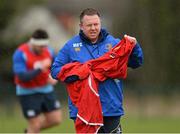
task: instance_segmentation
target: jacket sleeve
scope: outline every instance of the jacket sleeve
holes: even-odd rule
[[[16,74],[23,72],[26,72],[27,70],[25,60],[25,58],[22,51],[16,50],[14,54],[13,55],[13,72]]]
[[[129,58],[128,65],[128,67],[135,68],[136,68],[142,65],[143,64],[144,56],[143,58],[143,53],[142,49],[138,43],[137,43],[133,49],[131,54]]]
[[[54,79],[58,79],[57,76],[61,69],[63,65],[64,65],[70,61],[69,58],[69,52],[70,54],[68,47],[68,46],[66,43],[63,48],[59,51],[56,57],[53,62],[52,66],[51,67],[51,75]]]

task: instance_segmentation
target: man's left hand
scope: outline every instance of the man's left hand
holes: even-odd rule
[[[134,46],[137,42],[136,38],[125,34],[124,37],[125,38],[129,40],[130,42],[130,44],[131,42]]]

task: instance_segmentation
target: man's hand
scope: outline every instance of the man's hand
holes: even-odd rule
[[[52,78],[52,77],[49,73],[48,83],[52,85],[58,84],[57,83],[58,81]]]
[[[51,59],[48,58],[43,60],[42,59],[41,63],[43,67],[44,68],[49,68],[51,65]]]
[[[129,40],[131,44],[135,45],[137,42],[136,38],[135,37],[131,37],[131,36],[125,34],[124,37],[125,38]]]
[[[47,71],[51,65],[51,59],[47,58],[48,59],[43,59],[45,60],[35,62],[34,67],[34,69],[41,69],[43,71]]]

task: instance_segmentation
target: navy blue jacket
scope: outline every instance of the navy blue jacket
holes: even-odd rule
[[[115,38],[111,35],[107,33],[105,29],[102,29],[98,40],[95,44],[92,44],[88,38],[84,35],[82,31],[67,42],[64,46],[59,52],[56,58],[55,59],[51,69],[51,74],[53,78],[57,79],[57,75],[60,71],[62,66],[68,63],[77,61],[83,63],[91,59],[95,59],[101,56],[118,43],[121,40]],[[108,79],[104,81],[99,83],[99,90],[100,98],[102,106],[103,116],[120,116],[124,114],[123,105],[122,81],[121,79],[120,79]],[[130,56],[128,63],[128,67],[135,68],[136,68],[142,65],[143,61],[143,53],[141,48],[139,44],[136,44]],[[69,107],[70,117],[72,118],[76,118],[77,110],[78,109],[74,106],[69,97]]]

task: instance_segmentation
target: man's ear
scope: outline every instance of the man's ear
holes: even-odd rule
[[[79,24],[80,30],[83,30],[82,25],[82,23]]]

